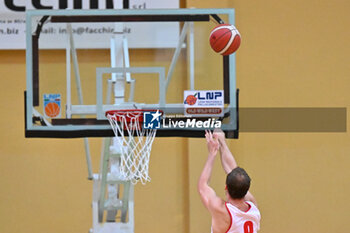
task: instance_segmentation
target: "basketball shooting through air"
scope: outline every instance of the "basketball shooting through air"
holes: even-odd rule
[[[239,47],[241,42],[241,38],[240,34],[237,29],[233,25],[227,24],[220,24],[213,29],[210,34],[210,44],[213,50],[218,53],[224,56],[229,55],[235,52]]]

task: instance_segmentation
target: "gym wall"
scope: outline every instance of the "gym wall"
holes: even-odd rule
[[[241,107],[349,107],[350,72],[348,68],[350,31],[346,30],[350,20],[349,11],[350,3],[342,0],[328,1],[302,0],[286,1],[216,1],[188,0],[181,4],[186,7],[209,8],[236,8],[236,25],[242,36],[242,44],[237,53],[237,86],[241,89],[240,102]],[[23,94],[25,88],[25,51],[4,51],[0,52],[0,99],[2,114],[0,126],[1,133],[0,162],[0,232],[14,233],[63,232],[87,232],[92,223],[91,209],[92,191],[92,182],[87,179],[87,170],[82,139],[24,139],[24,117]],[[293,233],[297,232],[322,233],[343,233],[349,231],[348,212],[350,205],[347,200],[350,193],[350,156],[350,133],[243,133],[238,140],[230,140],[229,145],[239,165],[247,170],[253,180],[251,190],[258,202],[262,214],[261,233]],[[139,184],[135,188],[135,233],[176,233],[180,232],[191,233],[210,232],[210,216],[200,202],[196,189],[196,183],[207,156],[205,139],[159,138],[154,141],[149,172],[153,181],[145,186]],[[82,78],[95,80],[91,67],[108,66],[109,50],[83,50],[78,52]],[[40,71],[54,79],[63,79],[65,51],[45,51],[40,54],[42,65]],[[173,51],[131,50],[131,66],[144,66],[150,60],[154,60],[153,65],[165,66]],[[203,50],[204,56],[196,62],[196,66],[215,66],[221,57],[210,50],[207,39],[211,28],[196,27],[196,46]],[[183,95],[175,90],[187,87],[187,70],[177,69],[173,79],[175,87],[168,97],[170,101],[181,99]],[[224,196],[225,175],[218,160],[215,165],[211,182],[218,195]],[[91,139],[92,160],[94,172],[98,172],[100,159],[101,139]],[[215,73],[203,74],[199,72],[197,86],[202,86]],[[148,97],[150,87],[145,82],[139,92]],[[186,54],[182,51],[179,63],[186,63]]]

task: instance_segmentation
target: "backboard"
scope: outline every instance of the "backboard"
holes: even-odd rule
[[[105,115],[106,111],[125,109],[146,109],[160,110],[162,114],[156,137],[203,137],[205,129],[221,128],[228,138],[238,138],[238,91],[236,87],[235,54],[224,57],[212,51],[208,42],[210,30],[220,23],[234,24],[234,9],[154,9],[132,10],[35,10],[26,12],[26,80],[27,88],[25,94],[25,137],[73,138],[78,137],[113,137],[114,133]],[[222,108],[219,113],[203,108],[188,110],[186,100],[189,94],[197,99],[213,99],[217,92],[222,94]],[[203,123],[196,124],[193,120]],[[185,122],[184,126],[178,122]]]

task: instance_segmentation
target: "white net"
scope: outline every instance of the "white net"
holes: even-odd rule
[[[137,110],[123,110],[118,111],[108,112],[106,115],[118,140],[116,140],[119,145],[121,154],[120,171],[120,175],[126,180],[130,180],[134,185],[139,181],[143,184],[150,181],[150,178],[148,173],[151,148],[156,134],[156,129],[145,129],[141,127],[143,116],[143,111]]]

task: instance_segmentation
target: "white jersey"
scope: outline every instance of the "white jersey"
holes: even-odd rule
[[[245,202],[249,205],[249,209],[247,211],[243,211],[239,209],[233,205],[227,202],[225,204],[226,208],[228,211],[230,215],[231,220],[231,224],[229,228],[226,232],[227,233],[257,233],[257,232],[260,228],[260,217],[261,219],[260,213],[258,209],[252,202],[247,201]]]

